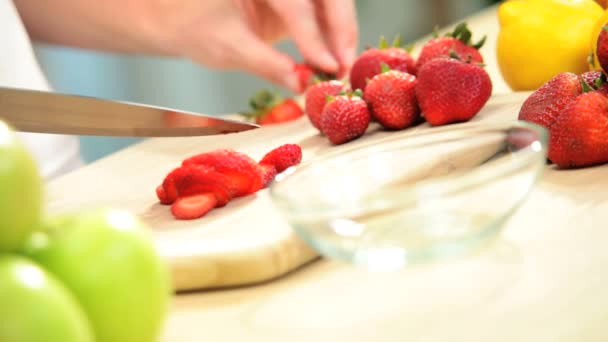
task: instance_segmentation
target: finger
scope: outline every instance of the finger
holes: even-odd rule
[[[329,48],[321,30],[316,16],[314,3],[309,0],[268,0],[268,2],[283,20],[290,34],[306,61],[327,72],[337,72],[339,68],[339,64]]]
[[[353,0],[316,0],[321,3],[319,7],[323,9],[322,18],[324,26],[327,31],[326,35],[328,36],[331,50],[338,59],[342,69],[350,69],[356,57],[356,52],[358,40],[358,27],[356,9]]]
[[[246,32],[239,39],[239,43],[230,55],[230,64],[234,67],[258,76],[273,83],[287,88],[294,92],[299,92],[300,84],[297,76],[294,70],[295,61],[287,55],[275,49],[250,32]]]

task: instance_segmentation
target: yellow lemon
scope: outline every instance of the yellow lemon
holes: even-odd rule
[[[592,31],[590,38],[590,51],[592,54],[590,61],[590,70],[601,70],[601,67],[597,58],[596,49],[597,51],[597,41],[601,30],[604,25],[608,23],[608,11],[605,11],[603,15],[597,20]]]
[[[497,60],[500,72],[508,85],[514,90],[534,90],[559,73],[564,72],[583,73],[589,69],[588,58],[590,53],[591,35],[597,21],[603,15],[604,11],[600,5],[593,0],[509,0],[502,3],[498,9],[498,14],[500,29],[497,40]]]

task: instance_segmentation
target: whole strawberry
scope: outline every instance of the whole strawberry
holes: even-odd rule
[[[333,144],[342,144],[355,139],[363,135],[366,131],[370,122],[370,115],[367,104],[362,98],[360,91],[338,96],[331,98],[325,107],[322,113],[320,123],[322,131]]]
[[[265,90],[261,90],[250,99],[250,105],[253,111],[240,114],[260,125],[265,125],[282,123],[291,121],[300,118],[304,113],[300,105],[291,98],[284,98],[278,94]]]
[[[417,71],[425,64],[431,60],[440,57],[448,57],[454,54],[462,61],[469,61],[477,63],[483,63],[483,58],[478,50],[482,47],[485,42],[485,35],[478,43],[471,43],[472,34],[468,28],[466,23],[461,23],[455,27],[454,31],[440,38],[436,32],[435,38],[427,42],[422,48],[418,57],[416,65]]]
[[[523,103],[518,116],[519,120],[535,123],[549,129],[556,119],[573,100],[583,92],[581,77],[573,73],[565,72],[557,75],[533,92]],[[589,81],[594,81],[594,75],[588,74],[584,77]]]
[[[570,168],[590,166],[608,162],[608,117],[608,97],[599,91],[590,91],[580,95],[573,100],[556,119],[550,131],[548,158],[561,168]]]
[[[305,111],[312,125],[316,128],[320,130],[320,120],[321,114],[327,102],[327,96],[336,96],[342,91],[348,91],[348,86],[342,82],[337,80],[332,80],[330,81],[325,81],[317,83],[308,88],[305,98]]]
[[[395,38],[392,46],[389,46],[386,40],[382,37],[378,48],[371,48],[361,53],[352,66],[350,73],[350,84],[352,90],[360,89],[364,92],[367,81],[372,79],[376,75],[381,73],[381,67],[382,63],[387,64],[391,69],[403,71],[412,74],[416,74],[415,60],[405,48],[401,47],[401,41],[400,37]]]
[[[417,82],[416,77],[410,74],[396,70],[390,70],[386,64],[383,64],[383,72],[373,77],[368,83],[364,94],[364,98],[368,103],[371,115],[375,119],[385,128],[397,130],[406,128],[414,124],[420,118],[420,111],[416,97],[415,90]]]
[[[602,69],[603,69],[605,73],[608,69],[608,25],[605,25],[600,31],[599,35],[597,38],[596,47],[597,59]]]
[[[487,72],[478,64],[464,62],[454,58],[436,58],[422,66],[418,73],[418,83],[416,87],[416,95],[425,120],[434,126],[470,120],[478,113],[488,100],[492,92],[492,82]]]

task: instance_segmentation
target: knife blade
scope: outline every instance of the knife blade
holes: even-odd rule
[[[235,133],[258,128],[258,125],[225,118],[136,103],[104,99],[88,96],[65,94],[56,92],[0,87],[0,118],[10,124],[16,130],[26,132],[48,133],[82,135],[137,137],[163,137],[196,136]]]

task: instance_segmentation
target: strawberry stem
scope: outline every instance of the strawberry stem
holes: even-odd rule
[[[449,53],[449,57],[454,59],[461,60],[460,56],[458,55],[454,49],[450,49]]]
[[[395,47],[400,48],[402,44],[402,39],[401,35],[397,34],[394,39],[392,45],[392,47]]]
[[[599,77],[595,80],[595,85],[598,90],[608,82],[607,78],[608,76],[603,72],[601,72]]]
[[[248,112],[244,112],[238,113],[248,119],[255,119],[262,116],[266,114],[266,112],[279,103],[283,101],[283,97],[277,92],[273,92],[267,89],[262,89],[255,93],[249,100],[249,104],[252,110],[253,111]]]
[[[439,38],[440,34],[439,31],[439,27],[437,24],[435,27],[434,25],[433,34],[433,38]]]
[[[389,65],[383,62],[382,64],[381,62],[381,73],[384,73],[390,71],[391,69]]]
[[[461,40],[465,44],[473,47],[479,49],[486,43],[487,36],[482,37],[477,43],[471,43],[472,33],[469,29],[466,22],[460,22],[451,33],[448,33],[444,36],[455,38]]]
[[[583,77],[579,77],[581,84],[582,88],[582,92],[585,93],[589,92],[594,91],[593,87],[592,87],[585,81]]]
[[[363,97],[363,91],[362,93],[361,89],[356,89],[352,94],[353,96],[362,97]]]
[[[387,40],[384,36],[381,36],[380,38],[379,45],[378,45],[380,49],[385,49],[389,47],[389,44]]]
[[[487,35],[485,35],[476,43],[471,46],[479,50],[485,44],[487,37]]]
[[[595,57],[594,58],[594,53],[592,52],[590,52],[587,57],[587,62],[591,67],[594,63]]]

